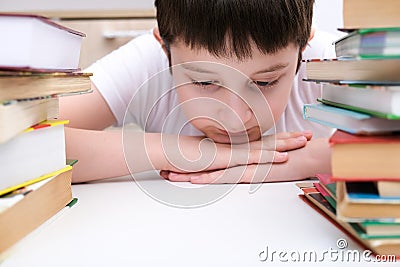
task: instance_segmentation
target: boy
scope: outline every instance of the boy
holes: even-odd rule
[[[326,139],[309,139],[313,137],[328,137],[329,129],[302,120],[302,107],[304,103],[314,102],[320,93],[319,86],[303,82],[304,68],[300,63],[303,56],[309,58],[334,57],[332,49],[325,48],[332,42],[321,33],[311,31],[313,0],[232,0],[194,1],[156,0],[158,28],[154,29],[153,35],[145,35],[134,40],[99,61],[88,69],[94,73],[92,82],[94,93],[61,99],[61,118],[70,119],[70,124],[66,130],[67,146],[67,156],[81,161],[74,170],[73,182],[79,182],[117,176],[153,169],[162,170],[160,175],[172,181],[190,181],[194,183],[224,183],[277,181],[300,179],[312,176],[319,172],[329,172],[330,155]],[[121,131],[100,131],[111,125],[120,125],[133,122],[144,128],[144,133],[125,130],[122,138]]]

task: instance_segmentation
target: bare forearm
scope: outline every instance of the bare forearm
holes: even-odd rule
[[[117,131],[96,131],[70,128],[66,128],[66,146],[67,158],[73,159],[77,159],[78,163],[74,166],[73,175],[73,182],[81,182],[125,175],[129,174],[129,171],[125,164],[122,146],[122,139],[121,132]]]
[[[157,133],[147,133],[135,131],[124,131],[123,134],[121,129],[108,131],[89,130],[70,128],[66,128],[66,136],[67,158],[78,160],[73,172],[73,182],[82,182],[126,175],[156,169],[173,169],[175,165],[170,163],[175,163],[177,167],[180,165],[185,165],[184,158],[180,153],[187,154],[185,151],[190,151],[193,155],[186,155],[188,159],[192,158],[196,158],[200,155],[200,151],[195,152],[202,138],[198,137],[191,137],[168,135],[164,135]],[[181,150],[177,144],[179,141],[184,149]]]

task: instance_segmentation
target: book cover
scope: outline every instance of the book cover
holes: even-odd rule
[[[327,83],[322,83],[322,88],[321,95],[322,101],[334,106],[338,105],[334,103],[342,104],[339,107],[352,110],[357,112],[366,113],[374,117],[382,117],[388,119],[400,119],[400,86],[358,85],[339,85]]]
[[[400,121],[390,120],[374,117],[368,114],[358,112],[323,104],[305,104],[303,110],[303,115],[304,119],[330,127],[335,128],[354,134],[364,135],[381,134],[385,134],[400,131]]]
[[[34,70],[37,69],[44,69],[64,71],[77,71],[78,67],[81,45],[84,35],[83,33],[68,28],[45,17],[29,14],[24,14],[0,13],[0,31],[2,35],[2,45],[0,51],[0,68],[17,68]]]
[[[11,199],[14,198],[14,202],[6,197],[0,197],[0,206],[2,206],[0,213],[0,253],[5,251],[55,214],[71,202],[72,198],[71,182],[72,170],[68,170],[57,175],[25,188],[25,191],[20,191],[20,194],[16,193]]]
[[[366,114],[370,115],[374,117],[391,120],[400,120],[400,116],[388,113],[381,112],[369,109],[362,108],[353,106],[354,105],[349,105],[341,103],[331,101],[320,98],[318,98],[317,101],[323,104],[349,110]]]
[[[315,188],[318,190],[318,191],[326,200],[332,207],[336,209],[336,199],[332,197],[330,193],[320,184],[322,183],[314,183]]]
[[[324,187],[327,192],[329,193],[332,198],[336,200],[336,182],[333,180],[331,175],[329,174],[316,174],[316,176],[319,181],[320,185]]]
[[[355,200],[349,196],[348,187],[346,186],[346,182],[337,182],[337,205],[336,203],[337,210],[336,210],[338,218],[345,221],[356,222],[364,221],[368,219],[400,218],[400,204],[396,203],[387,202],[379,201],[363,201]]]
[[[371,250],[374,254],[381,255],[393,255],[400,256],[400,238],[380,238],[368,239],[364,234],[364,238],[360,236],[359,227],[357,223],[352,223],[341,220],[336,216],[335,210],[326,200],[319,192],[310,193],[304,192],[298,196],[307,204],[341,230],[351,238],[362,247],[365,249]]]
[[[396,58],[400,57],[400,28],[371,28],[369,29],[358,29],[351,32],[338,40],[334,44],[337,57],[349,57],[372,58]]]
[[[391,221],[367,221],[361,222],[359,223],[359,227],[364,231],[366,235],[371,236],[387,236],[400,235],[400,221],[398,220],[395,220]]]
[[[313,59],[305,60],[306,70],[306,79],[319,80],[347,80],[370,81],[381,81],[400,82],[400,58],[388,59],[368,59],[346,58],[337,58],[335,59]]]
[[[396,27],[400,27],[400,22],[398,14],[400,13],[400,5],[399,1],[395,0],[382,0],[376,1],[354,0],[343,0],[343,28],[346,30],[352,30],[362,28],[373,28]]]
[[[387,180],[398,181],[400,176],[400,169],[398,164],[400,159],[400,134],[367,136],[355,135],[339,130],[337,130],[329,139],[332,151],[331,160],[331,171],[334,180],[362,180],[366,181],[371,180]]]

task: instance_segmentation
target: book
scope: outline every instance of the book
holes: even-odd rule
[[[390,218],[378,218],[376,219],[370,219],[359,222],[356,227],[359,235],[364,238],[389,238],[395,236],[400,239],[400,219]],[[336,194],[336,182],[332,181],[331,175],[327,174],[316,174],[319,181],[318,183],[313,183],[313,185],[317,190],[335,210],[336,215],[336,201],[337,203]]]
[[[50,178],[33,184],[17,191],[13,192],[8,195],[0,197],[0,253],[5,251],[28,234],[62,209],[72,200],[71,180],[72,170],[68,170]]]
[[[378,191],[376,183],[372,181],[361,181],[363,182],[357,181],[356,182],[350,181],[352,182],[345,182],[347,194],[347,197],[352,201],[360,203],[373,203],[380,204],[378,203],[396,204],[400,204],[400,197],[393,196],[381,196]]]
[[[393,120],[389,120],[382,118],[374,117],[368,114],[358,112],[350,110],[322,104],[306,104],[303,108],[303,115],[304,119],[330,127],[335,128],[354,134],[364,135],[385,134],[400,131],[400,121]]]
[[[332,207],[336,209],[336,198],[333,198],[330,193],[321,183],[317,182],[318,183],[313,183],[314,186],[318,191]]]
[[[364,185],[360,185],[360,183],[356,183],[339,181],[335,183],[337,187],[336,191],[337,201],[336,207],[337,217],[342,220],[355,222],[360,221],[364,221],[368,219],[389,218],[400,218],[400,198],[382,198],[371,188],[370,183],[364,183]]]
[[[369,239],[363,238],[359,235],[359,231],[357,229],[357,223],[353,223],[341,220],[336,216],[336,212],[335,208],[330,205],[322,195],[322,194],[317,191],[304,191],[302,187],[303,194],[299,195],[300,199],[304,201],[308,205],[346,234],[362,247],[365,249],[371,250],[374,254],[379,255],[393,255],[400,256],[400,238],[381,238]]]
[[[91,92],[91,83],[90,76],[93,74],[78,72],[70,73],[62,72],[42,73],[24,72],[18,71],[12,72],[8,71],[6,72],[0,72],[0,101],[5,101],[21,99],[34,98],[57,95],[61,95],[78,93]]]
[[[65,144],[64,125],[69,121],[46,121],[29,128],[23,133],[7,142],[0,144],[0,160],[1,168],[0,191],[0,195],[15,189],[16,186],[40,177],[44,178],[51,173],[58,171],[66,166],[66,155]]]
[[[400,5],[399,1],[395,0],[343,0],[343,30],[351,30],[361,28],[373,28],[396,27],[400,27],[400,19],[398,15],[400,12]]]
[[[386,135],[366,136],[354,135],[337,129],[329,139],[332,151],[331,160],[331,165],[332,179],[337,180],[357,181],[385,180],[400,181],[400,170],[399,166],[400,152],[400,134],[392,135]]]
[[[400,197],[400,181],[377,181],[376,184],[378,192],[380,196],[393,197]]]
[[[336,58],[334,59],[311,59],[305,60],[306,66],[306,79],[311,80],[320,80],[337,81],[343,80],[366,81],[371,81],[400,82],[400,58],[386,59],[369,59],[347,58]]]
[[[400,86],[383,86],[361,85],[341,85],[326,83],[322,83],[321,95],[321,99],[316,99],[320,102],[346,109],[368,114],[374,117],[379,117],[394,120],[400,120]]]
[[[316,174],[316,176],[318,180],[321,187],[323,187],[333,200],[336,202],[336,182],[332,180],[332,176],[329,174]]]
[[[12,101],[0,102],[0,143],[3,143],[7,141],[21,133],[26,129],[34,125],[46,120],[56,119],[59,114],[59,99],[54,97],[52,98],[48,98],[23,101]]]
[[[399,220],[395,220],[393,221],[367,221],[361,222],[359,223],[359,227],[364,231],[366,235],[370,236],[391,236],[395,235],[400,236],[400,222]]]
[[[378,28],[372,29],[358,29],[351,32],[334,42],[337,57],[383,58],[392,58],[400,57],[400,28]]]
[[[78,68],[81,44],[85,34],[63,26],[46,17],[30,14],[4,13],[0,13],[0,31],[2,38],[2,42],[0,52],[0,68],[5,69],[11,69],[15,68],[35,71],[35,69],[54,71],[76,71]]]

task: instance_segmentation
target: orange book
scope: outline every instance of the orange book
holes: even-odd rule
[[[349,30],[360,28],[373,28],[396,27],[400,27],[400,1],[396,0],[343,0],[343,23],[344,29]]]
[[[70,167],[69,169],[54,176],[13,192],[8,195],[0,197],[0,253],[2,253],[35,229],[66,206],[72,199],[71,179],[72,175],[72,171]]]
[[[338,129],[331,137],[329,141],[332,148],[332,155],[331,159],[332,167],[332,175],[334,180],[344,180],[348,181],[355,180],[363,181],[374,180],[395,180],[400,181],[400,134],[392,135],[362,136],[350,134]]]

